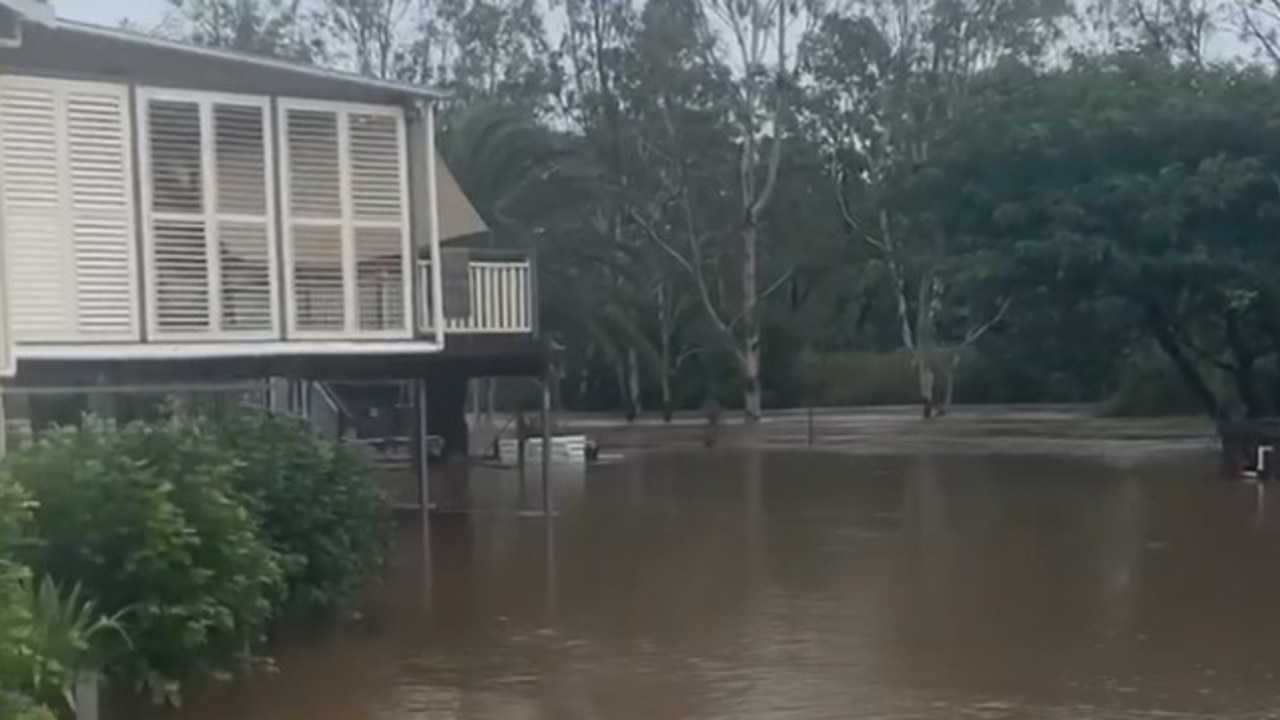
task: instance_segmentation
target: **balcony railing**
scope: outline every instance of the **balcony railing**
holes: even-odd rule
[[[534,331],[534,311],[532,264],[528,259],[494,260],[470,260],[467,275],[467,299],[462,312],[456,312],[446,297],[445,332],[452,334],[528,334]],[[418,263],[422,326],[423,333],[435,331],[433,323],[435,316],[432,300],[431,262],[424,260]]]

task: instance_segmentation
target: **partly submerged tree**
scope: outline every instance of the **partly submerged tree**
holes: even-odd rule
[[[1068,70],[993,84],[922,175],[935,176],[916,185],[939,227],[1014,261],[1011,271],[1031,283],[1067,283],[1082,299],[1100,293],[1124,300],[1143,333],[1156,343],[1208,414],[1222,418],[1238,405],[1249,417],[1280,412],[1280,262],[1280,247],[1272,241],[1280,232],[1280,143],[1273,124],[1280,111],[1280,84],[1257,72],[1172,66],[1162,60],[1130,56],[1087,62]]]

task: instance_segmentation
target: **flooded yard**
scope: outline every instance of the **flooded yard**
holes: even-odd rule
[[[804,448],[808,419],[797,416],[766,425],[755,438],[730,432],[724,447],[701,448],[697,426],[593,429],[619,457],[598,467],[557,469],[552,488],[557,512],[552,523],[535,513],[541,497],[536,479],[487,468],[438,474],[433,492],[440,507],[426,534],[406,515],[396,539],[395,568],[362,619],[340,628],[289,634],[273,648],[278,671],[196,693],[182,711],[150,714],[177,720],[601,720],[1057,718],[1280,718],[1280,499],[1217,478],[1215,457],[1194,425],[1147,427],[1110,420],[1128,435],[1066,417],[949,418],[953,430],[923,429],[904,414],[894,432],[855,418],[826,418],[818,448]]]

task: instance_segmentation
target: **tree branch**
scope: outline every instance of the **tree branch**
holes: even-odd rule
[[[966,330],[965,337],[961,347],[966,348],[970,346],[978,340],[1005,317],[1012,304],[1013,300],[1011,295],[1000,300],[996,311],[984,322],[976,326],[971,327]]]
[[[628,212],[632,219],[645,233],[648,238],[687,272],[693,280],[708,316],[720,334],[732,341],[732,327],[725,322],[711,297],[702,268],[680,253],[675,247],[665,240],[649,222],[633,209],[629,207]],[[729,346],[736,348],[731,341]]]

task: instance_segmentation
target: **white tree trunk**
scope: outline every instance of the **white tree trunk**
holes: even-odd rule
[[[628,350],[627,363],[628,380],[627,387],[628,420],[634,420],[642,410],[638,351],[633,347]]]
[[[667,423],[671,422],[673,411],[673,402],[671,382],[674,371],[672,353],[673,318],[664,282],[660,282],[658,288],[660,347],[660,385],[663,419]]]
[[[759,355],[758,348],[743,356],[743,367],[744,393],[743,397],[745,418],[750,422],[757,422],[762,416],[762,385],[760,376]]]
[[[661,397],[664,422],[671,422],[674,410],[673,403],[673,396],[671,384],[671,371],[668,366],[664,366],[661,378]]]
[[[938,408],[938,415],[946,415],[950,410],[953,404],[956,378],[963,358],[962,350],[953,350],[944,383],[944,394],[941,402]]]
[[[937,372],[934,365],[937,351],[934,329],[937,307],[937,297],[934,291],[935,278],[929,273],[921,277],[918,292],[914,332],[915,344],[915,354],[919,384],[919,390],[923,419],[933,418],[938,405],[937,380]]]
[[[740,351],[744,388],[744,412],[749,422],[759,421],[762,413],[761,360],[760,356],[761,338],[758,273],[758,228],[751,222],[743,231],[743,255],[742,278],[744,331],[742,347]]]
[[[916,360],[919,393],[922,411],[922,418],[931,419],[934,415],[936,407],[935,400],[936,375],[928,357],[922,357],[918,356]]]

